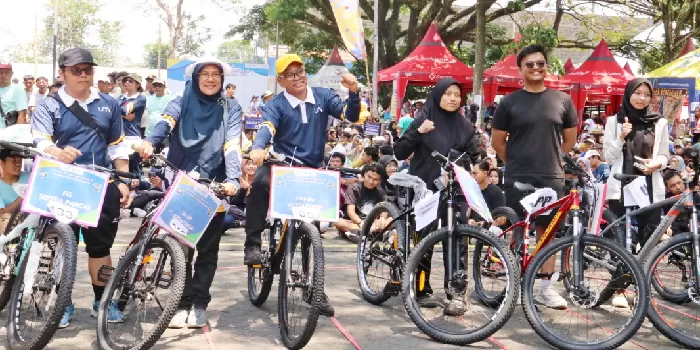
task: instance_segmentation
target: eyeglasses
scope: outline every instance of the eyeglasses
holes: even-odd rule
[[[83,72],[84,74],[88,76],[92,76],[94,73],[94,68],[92,66],[84,68],[72,67],[71,67],[67,70],[74,76],[81,76]]]
[[[306,75],[306,71],[302,69],[303,70],[301,70],[294,72],[290,72],[286,74],[283,74],[279,75],[279,77],[287,80],[295,80],[298,76],[299,78],[307,76]]]
[[[204,80],[212,79],[213,80],[218,81],[222,79],[222,74],[218,73],[212,74],[204,73],[200,73],[199,75],[199,79]]]
[[[535,66],[535,65],[539,68],[543,68],[547,65],[546,61],[542,61],[530,62],[525,62],[525,66],[529,69],[533,69]]]
[[[122,80],[123,85],[124,84],[128,84],[135,83],[135,80],[128,78],[126,78]]]

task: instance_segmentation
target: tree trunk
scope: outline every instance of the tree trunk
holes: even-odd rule
[[[482,91],[485,56],[486,13],[486,10],[489,6],[490,0],[477,0],[477,8],[476,13],[477,19],[475,41],[475,62],[474,66],[473,89],[474,95],[481,95],[481,104],[483,107],[483,91]],[[480,110],[480,115],[484,114]]]

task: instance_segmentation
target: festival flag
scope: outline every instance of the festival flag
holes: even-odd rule
[[[349,52],[359,60],[366,60],[366,49],[364,41],[364,32],[361,19],[359,5],[359,0],[330,0],[331,5],[343,40]]]

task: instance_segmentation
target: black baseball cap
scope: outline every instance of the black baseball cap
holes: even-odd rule
[[[58,61],[58,65],[62,68],[66,66],[72,66],[83,63],[87,63],[93,65],[93,66],[97,65],[94,61],[91,53],[87,50],[80,48],[73,48],[65,51],[59,56]]]

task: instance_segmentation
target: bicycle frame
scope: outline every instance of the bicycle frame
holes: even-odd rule
[[[523,228],[523,243],[520,248],[520,252],[522,257],[521,266],[522,272],[526,269],[530,261],[545,245],[549,244],[554,237],[554,233],[558,227],[565,214],[569,212],[573,209],[578,210],[580,205],[580,191],[577,189],[572,189],[569,194],[559,199],[553,203],[532,213],[527,215],[526,219],[514,224],[499,235],[499,238],[503,238],[507,234],[512,232],[518,228]],[[552,220],[540,238],[532,254],[529,254],[529,233],[531,229],[531,224],[533,220],[544,213],[559,207]]]

